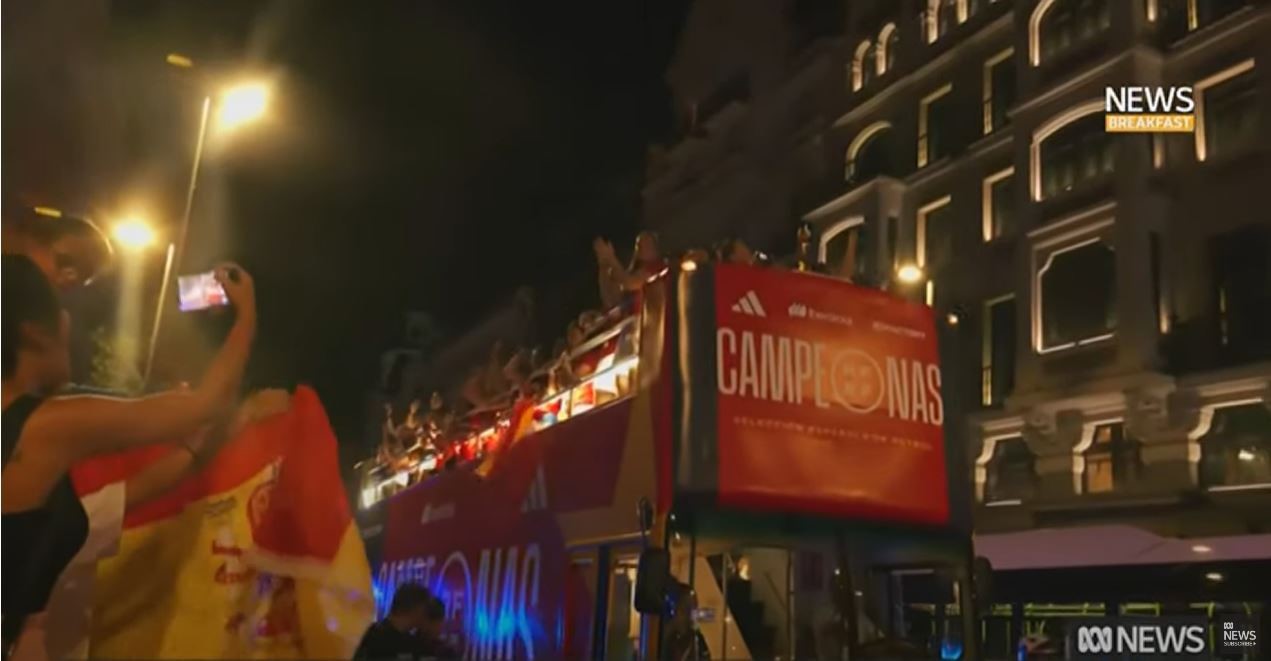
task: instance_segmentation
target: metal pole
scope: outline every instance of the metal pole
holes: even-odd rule
[[[176,248],[174,243],[169,243],[167,248],[164,269],[160,289],[156,303],[155,319],[152,328],[143,378],[143,389],[149,385],[162,314],[168,291],[170,273],[172,272]]]
[[[154,320],[144,375],[143,386],[148,388],[165,306],[166,293],[170,286],[170,282],[174,272],[180,265],[184,256],[188,232],[193,209],[193,205],[205,142],[212,100],[210,96],[205,96],[202,103],[200,120],[195,149],[187,190],[184,210],[176,242],[170,246]]]

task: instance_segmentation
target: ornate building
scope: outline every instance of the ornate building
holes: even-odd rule
[[[887,0],[842,2],[705,0],[694,4],[668,77],[685,120],[682,140],[655,151],[644,193],[646,224],[661,231],[666,244],[679,249],[734,233],[765,248],[803,221],[815,226],[821,259],[829,271],[924,299],[957,327],[959,359],[946,366],[945,384],[971,403],[965,423],[977,512],[977,547],[998,567],[1001,598],[1009,602],[1155,602],[1252,599],[1249,581],[1265,579],[1271,543],[1271,219],[1261,188],[1271,177],[1271,9],[1264,3],[1236,0]],[[1126,85],[1192,86],[1195,103],[1195,133],[1120,134],[1104,132],[1104,88]],[[1130,567],[1115,580],[1073,579],[1066,570],[1117,567]],[[799,20],[817,16],[815,31]]]

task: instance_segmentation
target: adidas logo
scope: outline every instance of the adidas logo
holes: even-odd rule
[[[525,513],[544,510],[548,509],[547,489],[544,470],[541,463],[537,469],[521,507],[521,511]]]
[[[731,307],[732,311],[752,316],[762,317],[766,317],[766,313],[755,291],[750,290]]]

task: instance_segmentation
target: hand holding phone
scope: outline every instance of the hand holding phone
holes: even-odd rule
[[[230,301],[226,292],[213,271],[178,277],[179,310],[184,311],[193,311],[228,305]]]
[[[239,310],[254,310],[254,289],[251,277],[239,266],[232,264],[224,264],[211,271],[192,275],[178,277],[179,309],[183,311],[201,310],[233,304]]]

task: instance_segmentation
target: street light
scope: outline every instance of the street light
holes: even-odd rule
[[[231,130],[247,123],[257,120],[263,116],[268,105],[269,97],[269,88],[265,84],[257,82],[238,85],[227,89],[221,95],[217,121],[219,130]]]
[[[896,275],[899,281],[905,284],[916,284],[922,281],[924,274],[922,269],[914,263],[907,263],[897,269]]]
[[[149,224],[138,218],[127,218],[116,223],[112,230],[112,235],[123,248],[130,251],[138,251],[146,249],[155,242],[155,233]]]
[[[145,365],[144,382],[148,386],[164,308],[164,301],[174,272],[180,268],[185,251],[190,221],[211,111],[214,103],[217,107],[217,129],[228,132],[258,119],[264,115],[269,102],[269,86],[261,82],[251,82],[228,87],[215,94],[206,94],[203,98],[195,148],[187,189],[185,205],[176,239],[170,246],[155,317],[152,336]],[[196,65],[191,58],[177,53],[167,54],[166,61],[169,65],[179,69],[193,69]]]

